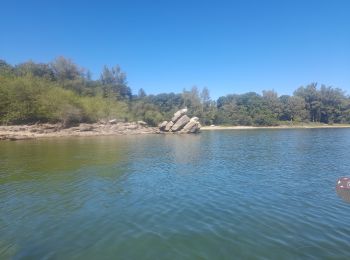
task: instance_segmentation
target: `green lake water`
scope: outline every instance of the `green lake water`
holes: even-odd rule
[[[294,129],[282,130],[204,131],[198,135],[154,135],[107,137],[46,139],[12,142],[6,141],[0,142],[0,259],[262,259],[317,259],[324,258],[350,259],[350,205],[338,198],[335,191],[336,180],[342,176],[350,176],[350,129]]]

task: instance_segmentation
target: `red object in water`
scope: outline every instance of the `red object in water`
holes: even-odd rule
[[[336,186],[336,191],[339,197],[340,197],[345,201],[350,203],[350,177],[342,177],[338,179]]]

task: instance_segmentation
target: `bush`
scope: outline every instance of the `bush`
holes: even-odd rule
[[[48,122],[55,123],[60,122],[65,126],[73,125],[83,121],[86,122],[95,122],[101,119],[107,119],[116,118],[129,120],[130,116],[128,112],[128,106],[125,102],[99,97],[101,96],[91,97],[81,97],[71,90],[63,89],[59,83],[36,77],[29,75],[19,77],[0,77],[0,124],[18,124],[25,123]]]
[[[148,124],[152,126],[156,126],[161,122],[163,117],[161,113],[157,111],[151,110],[147,111],[146,111],[144,118],[144,121]]]

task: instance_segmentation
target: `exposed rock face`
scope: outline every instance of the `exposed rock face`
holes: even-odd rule
[[[176,112],[172,118],[171,121],[175,123],[184,115],[187,113],[187,108],[183,109],[182,109]]]
[[[190,119],[186,114],[187,113],[187,109],[182,109],[178,111],[177,111],[172,118],[171,121],[165,121],[160,124],[159,125],[159,130],[165,132],[171,132],[190,133],[198,133],[201,127],[198,117],[194,117]]]
[[[187,115],[183,115],[182,117],[178,119],[176,123],[172,126],[171,130],[175,132],[181,130],[190,120],[190,119]]]
[[[113,122],[107,121],[89,124],[85,124],[83,123],[74,127],[64,128],[62,124],[38,124],[32,125],[10,126],[0,126],[0,140],[20,140],[36,138],[47,137],[79,136],[94,136],[117,135],[146,134],[153,134],[160,133],[159,129],[155,127],[149,127],[143,122],[117,122],[110,120]]]
[[[166,131],[170,131],[172,127],[172,126],[175,124],[171,121],[167,123],[164,130]]]
[[[190,133],[196,133],[200,130],[201,126],[197,117],[193,117],[183,128],[181,131],[183,132]]]
[[[164,131],[166,126],[168,123],[168,121],[163,121],[163,122],[158,125],[160,126],[158,126],[161,131]]]

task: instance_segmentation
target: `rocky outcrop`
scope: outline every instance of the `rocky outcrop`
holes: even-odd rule
[[[200,130],[201,126],[200,122],[199,124],[199,119],[196,117],[194,117],[183,127],[182,132],[191,133],[196,133]]]
[[[160,124],[159,125],[159,129],[162,131],[164,131],[168,123],[168,121],[164,121]]]
[[[186,114],[187,113],[187,109],[182,109],[178,111],[177,111],[172,118],[171,121],[165,121],[160,124],[159,125],[159,130],[162,132],[171,132],[190,133],[198,133],[201,127],[201,125],[198,118],[194,117],[190,119]]]
[[[118,135],[148,134],[160,133],[157,127],[149,127],[144,121],[130,122],[118,122],[118,120],[113,119],[108,121],[101,121],[97,123],[88,124],[82,123],[76,126],[67,128],[60,124],[38,124],[32,125],[10,126],[0,126],[0,140],[20,140],[37,138],[44,137],[53,137],[76,136],[95,136]]]
[[[174,124],[171,120],[170,122],[167,123],[164,130],[167,132],[171,130],[171,129]]]
[[[171,121],[175,123],[176,122],[184,115],[187,113],[187,109],[185,108],[186,109],[182,109],[176,112],[172,118]]]
[[[173,132],[180,131],[190,120],[190,118],[186,115],[184,115],[178,119],[174,124],[171,129]]]

